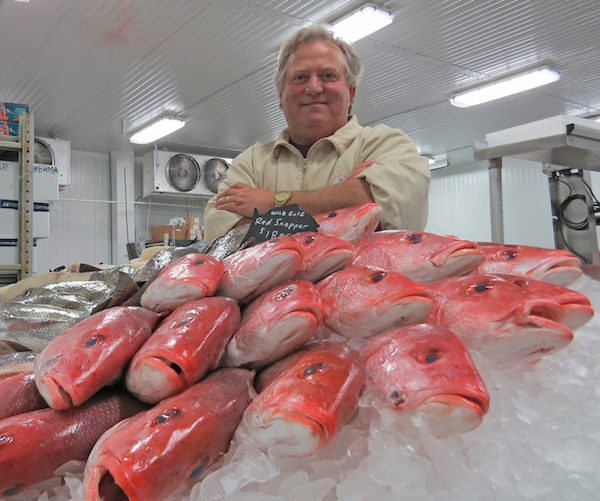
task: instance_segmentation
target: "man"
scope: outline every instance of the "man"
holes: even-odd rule
[[[325,25],[316,25],[300,29],[282,46],[279,56],[279,66],[275,82],[288,126],[275,141],[253,145],[233,160],[226,178],[219,187],[219,193],[209,201],[205,209],[205,240],[209,241],[226,233],[234,227],[250,222],[255,208],[262,214],[277,206],[296,204],[307,213],[314,215],[374,201],[383,207],[382,229],[423,229],[427,221],[430,174],[427,160],[419,156],[413,142],[403,132],[381,125],[371,128],[361,127],[350,112],[362,66],[351,44],[335,38]]]

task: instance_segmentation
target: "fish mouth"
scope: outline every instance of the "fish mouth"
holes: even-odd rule
[[[73,398],[68,390],[64,388],[64,383],[59,382],[62,378],[57,375],[46,375],[36,380],[39,393],[41,394],[51,408],[58,410],[67,410],[78,404]]]
[[[376,305],[376,311],[378,315],[383,315],[393,308],[398,309],[398,308],[406,310],[407,315],[403,315],[401,321],[406,320],[397,326],[418,323],[426,318],[432,310],[434,298],[432,292],[426,290],[412,293],[401,293],[390,298],[386,298],[380,301]]]
[[[487,400],[479,398],[473,395],[456,394],[452,393],[447,394],[441,393],[425,399],[415,410],[426,414],[428,418],[427,422],[427,426],[430,433],[437,438],[442,438],[451,435],[468,432],[480,425],[483,419],[483,415],[487,412],[489,404]]]
[[[573,284],[576,280],[580,278],[583,273],[581,269],[581,263],[577,258],[565,256],[553,259],[546,262],[532,270],[529,274],[532,278],[557,285],[566,286]]]
[[[108,457],[105,464],[100,464],[92,467],[86,475],[84,489],[84,493],[86,501],[127,501],[131,498],[127,491],[131,489],[129,479],[125,478],[118,461]],[[123,488],[121,483],[126,483],[127,487]]]
[[[313,454],[323,447],[328,441],[328,433],[326,427],[316,419],[303,413],[295,411],[283,411],[269,417],[263,415],[260,423],[246,416],[243,422],[245,431],[250,434],[261,449],[268,450],[272,449],[281,457],[305,457]]]
[[[432,254],[430,259],[434,266],[439,268],[443,267],[448,269],[450,276],[461,276],[466,275],[477,268],[485,259],[484,253],[477,248],[474,242],[462,241],[452,244],[437,252]]]
[[[138,362],[131,365],[126,376],[126,385],[129,391],[142,401],[149,403],[154,404],[180,391],[188,386],[186,372],[182,366],[175,361],[171,360],[159,355],[149,354]]]
[[[521,305],[503,322],[499,322],[492,339],[479,348],[481,352],[501,369],[525,363],[535,363],[546,355],[560,350],[569,344],[573,338],[573,332],[565,323],[565,318],[568,318],[564,308],[556,302],[535,298],[526,301]]]

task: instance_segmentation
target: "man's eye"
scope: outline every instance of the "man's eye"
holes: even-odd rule
[[[293,77],[293,81],[298,82],[304,81],[305,80],[305,76],[303,75],[296,75]]]
[[[332,73],[324,73],[321,78],[326,81],[333,81],[336,79],[336,75]]]

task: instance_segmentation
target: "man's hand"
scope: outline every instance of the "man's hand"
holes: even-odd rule
[[[236,213],[247,218],[252,218],[255,207],[261,215],[274,207],[275,192],[267,191],[252,187],[244,183],[239,182],[232,185],[217,196],[216,201],[216,208],[220,210],[225,210]]]

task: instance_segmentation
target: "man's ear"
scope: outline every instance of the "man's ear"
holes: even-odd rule
[[[349,86],[350,100],[351,104],[353,102],[356,92],[356,86]]]

